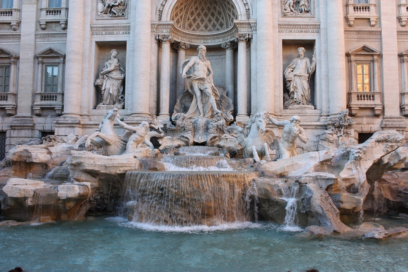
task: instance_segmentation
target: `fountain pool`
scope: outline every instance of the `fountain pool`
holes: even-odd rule
[[[334,236],[321,238],[309,237],[302,233],[280,231],[278,225],[245,223],[218,227],[212,231],[210,227],[179,229],[175,231],[169,227],[155,230],[148,225],[139,225],[114,219],[96,218],[92,220],[53,223],[36,226],[22,226],[10,228],[0,228],[0,271],[7,271],[17,266],[21,266],[28,271],[196,271],[304,271],[313,267],[321,271],[408,271],[408,238],[390,239],[383,241],[356,239],[345,239]],[[408,226],[408,219],[394,219],[378,223],[385,225],[397,221],[398,225]]]

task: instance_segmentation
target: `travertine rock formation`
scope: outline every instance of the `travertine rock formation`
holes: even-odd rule
[[[76,220],[82,218],[89,209],[88,199],[90,195],[90,188],[88,183],[76,184],[64,183],[59,185],[53,184],[48,184],[43,181],[25,179],[11,178],[3,188],[3,196],[1,197],[2,209],[3,214],[8,217],[13,219],[27,221],[39,220],[42,217],[49,217],[53,220]]]

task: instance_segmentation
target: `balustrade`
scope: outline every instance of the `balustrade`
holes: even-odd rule
[[[368,19],[370,20],[370,24],[371,26],[375,26],[378,20],[377,9],[376,5],[373,0],[370,0],[370,3],[362,4],[355,4],[353,0],[349,0],[348,4],[347,5],[347,14],[346,18],[349,26],[353,26],[354,24],[354,20],[357,19]]]
[[[356,115],[359,109],[373,109],[376,116],[380,115],[382,112],[383,106],[381,101],[381,97],[382,93],[380,92],[349,92],[349,101],[350,115]]]

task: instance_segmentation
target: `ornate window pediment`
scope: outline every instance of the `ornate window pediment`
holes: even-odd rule
[[[365,45],[353,50],[352,50],[347,53],[347,55],[351,56],[354,55],[381,55],[381,52],[373,48],[366,45]]]
[[[42,51],[37,54],[36,55],[37,58],[65,58],[65,54],[62,53],[54,49],[50,48],[47,49]]]

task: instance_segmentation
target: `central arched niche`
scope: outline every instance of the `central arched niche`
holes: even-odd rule
[[[171,14],[171,19],[173,22],[175,27],[182,31],[199,33],[224,32],[229,30],[234,26],[234,22],[238,17],[238,12],[232,0],[178,0],[174,7]]]

